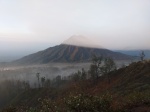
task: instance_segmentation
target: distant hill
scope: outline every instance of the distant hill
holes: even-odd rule
[[[86,40],[88,39],[82,37],[81,42],[78,36],[78,38],[72,37],[70,38],[62,43],[62,44],[52,47],[49,48],[45,50],[41,51],[38,52],[24,57],[18,60],[14,61],[14,63],[21,64],[37,64],[37,63],[41,64],[45,64],[51,62],[81,62],[90,61],[92,57],[94,54],[98,56],[109,57],[110,57],[117,60],[128,60],[132,58],[131,56],[123,54],[116,52],[111,51],[107,49],[101,47],[94,43],[92,43],[88,44],[89,40]],[[77,45],[74,44],[78,43],[77,44]],[[74,45],[71,45],[72,44]]]
[[[141,50],[116,50],[116,52],[118,52],[128,55],[134,56],[138,58],[140,53],[141,53]],[[150,59],[150,50],[143,50],[145,54],[145,58],[148,59]]]

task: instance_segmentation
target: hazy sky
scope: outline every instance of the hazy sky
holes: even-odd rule
[[[41,50],[54,45],[59,44],[68,38],[73,35],[83,35],[88,37],[99,40],[99,44],[104,47],[111,49],[150,49],[150,0],[0,0],[0,53],[8,54],[11,52],[24,53],[28,54],[36,51]]]

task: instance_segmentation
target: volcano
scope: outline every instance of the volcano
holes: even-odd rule
[[[132,58],[131,56],[123,54],[118,52],[114,52],[110,50],[104,48],[97,43],[85,37],[81,36],[73,36],[63,42],[62,44],[52,47],[49,48],[42,51],[36,52],[38,53],[31,54],[13,62],[20,64],[44,64],[52,62],[86,62],[91,61],[93,55],[106,57],[110,57],[116,60],[128,60]]]

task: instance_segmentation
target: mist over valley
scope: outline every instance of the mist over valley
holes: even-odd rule
[[[112,51],[102,47],[96,43],[83,36],[79,35],[75,35],[68,38],[70,39],[65,40],[62,44],[54,46],[55,47],[50,47],[44,50],[36,52],[37,53],[30,54],[19,59],[17,59],[11,62],[4,62],[0,63],[0,81],[9,80],[17,80],[26,81],[30,83],[33,88],[34,83],[38,83],[37,80],[36,74],[39,73],[40,77],[44,77],[47,79],[51,79],[51,80],[57,77],[57,76],[61,76],[61,78],[64,78],[77,72],[82,70],[82,67],[87,73],[89,69],[92,62],[92,59],[93,55],[105,57],[103,58],[110,58],[114,59],[115,62],[118,69],[119,68],[123,66],[123,65],[126,66],[133,62],[137,61],[138,59],[137,57],[133,57],[129,55],[124,54],[117,52]]]
[[[13,66],[1,65],[0,68],[0,81],[7,80],[16,80],[29,81],[31,84],[36,83],[37,83],[37,79],[36,74],[39,73],[40,75],[40,77],[45,77],[47,79],[52,79],[59,75],[60,76],[62,76],[62,78],[66,76],[68,76],[78,71],[79,69],[81,72],[82,67],[83,68],[86,70],[90,69],[89,68],[90,63],[51,63],[47,64],[32,65],[24,66]]]

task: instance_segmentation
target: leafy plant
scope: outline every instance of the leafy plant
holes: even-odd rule
[[[65,100],[66,104],[71,112],[112,112],[111,103],[111,96],[105,95],[98,97],[100,96],[96,96],[88,95],[80,94],[76,96],[69,96],[69,97],[66,101]]]

